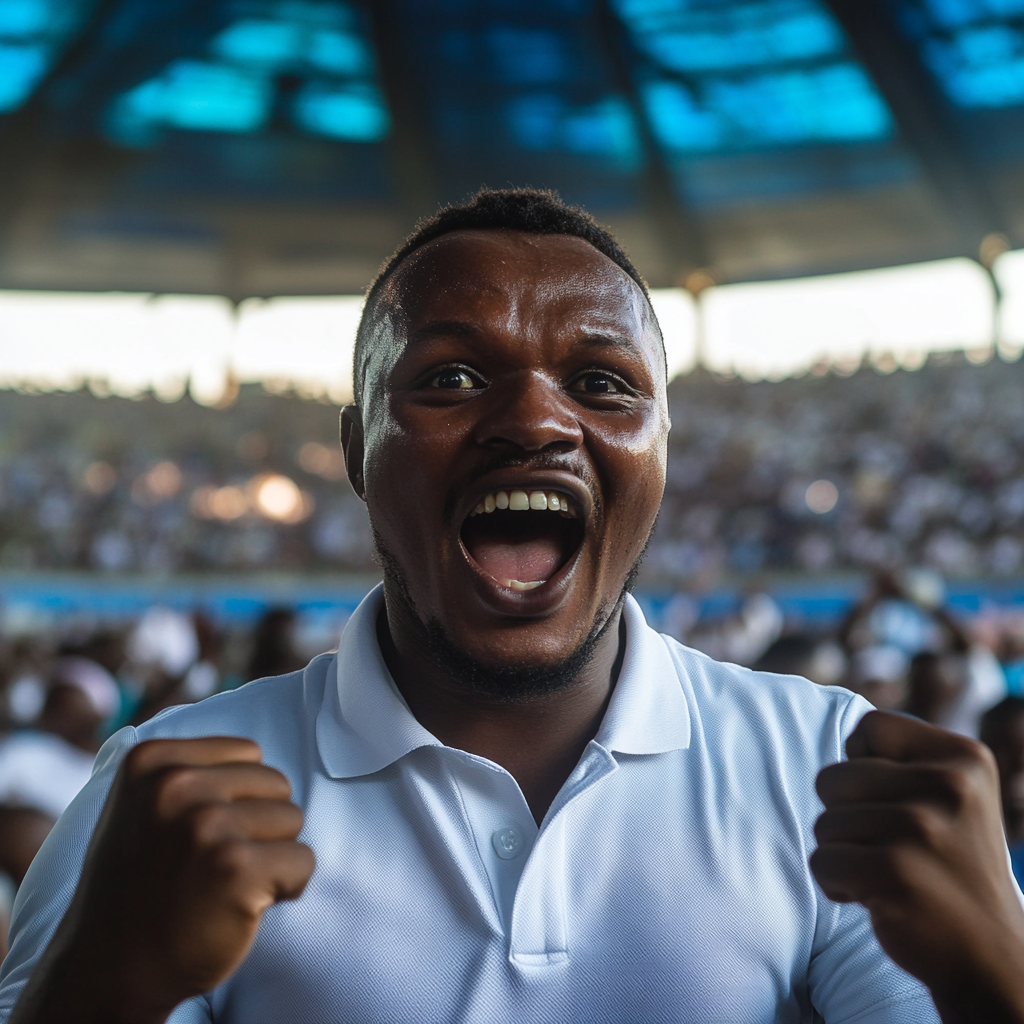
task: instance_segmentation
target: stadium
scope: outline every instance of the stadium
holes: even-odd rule
[[[203,4],[133,0],[5,0],[0,10],[0,652],[0,932],[41,841],[86,781],[99,745],[160,715],[333,656],[391,564],[365,496],[350,486],[338,416],[354,402],[353,351],[369,285],[412,229],[484,189],[545,189],[610,230],[643,280],[665,347],[669,420],[664,497],[630,592],[650,627],[716,662],[842,687],[875,705],[977,740],[1024,707],[1024,4],[1013,0],[759,0],[218,0]],[[1004,822],[1016,879],[1024,879],[1024,819],[1009,795],[1021,772],[1000,762]],[[206,1019],[242,1020],[223,1007]]]

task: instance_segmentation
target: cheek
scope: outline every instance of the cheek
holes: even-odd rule
[[[396,409],[369,422],[366,431],[364,473],[368,511],[376,528],[383,531],[382,523],[401,523],[400,533],[418,533],[416,522],[436,521],[439,516],[409,515],[413,509],[437,512],[443,504],[447,481],[451,480],[451,462],[459,448],[460,432],[452,417],[435,409]]]
[[[591,446],[606,505],[605,514],[609,528],[605,537],[606,554],[615,561],[617,553],[631,565],[649,535],[662,501],[666,479],[667,431],[658,430],[648,422],[642,422],[629,431],[596,432],[592,435]]]
[[[602,475],[604,488],[609,495],[627,495],[636,500],[642,500],[645,506],[651,503],[660,504],[665,484],[667,460],[667,429],[653,416],[640,418],[625,429],[609,430],[593,430],[589,439],[598,472]]]

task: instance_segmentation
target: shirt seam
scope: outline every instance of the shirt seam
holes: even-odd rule
[[[815,915],[814,932],[812,936],[812,950],[820,950],[829,944],[834,936],[839,917],[835,904],[826,897],[811,874],[812,884],[815,890],[818,911]],[[835,748],[840,761],[845,757],[843,736],[848,718],[857,701],[856,696],[851,694],[836,717],[834,729]],[[829,918],[824,944],[819,942],[822,910],[827,910]]]
[[[857,1011],[853,1016],[837,1018],[834,1024],[855,1024],[866,1019],[866,1015],[871,1014],[878,1010],[910,1004],[920,1004],[924,993],[905,992],[886,996]],[[926,1000],[934,1008],[934,1004],[929,995]]]

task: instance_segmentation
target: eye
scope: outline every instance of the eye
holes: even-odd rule
[[[449,390],[462,390],[475,389],[479,386],[468,373],[457,368],[446,368],[433,376],[429,382],[429,386],[440,389]]]
[[[600,394],[621,393],[625,390],[622,382],[612,375],[599,371],[590,371],[577,378],[572,385],[572,390],[592,394]]]

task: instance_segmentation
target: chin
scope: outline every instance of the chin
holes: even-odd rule
[[[588,633],[572,648],[566,650],[561,642],[553,657],[525,657],[519,629],[510,630],[509,654],[495,651],[493,645],[485,652],[478,652],[459,642],[437,621],[426,622],[424,626],[427,641],[432,654],[447,667],[466,690],[500,703],[518,703],[539,698],[571,688],[594,658],[601,639],[613,621],[611,613],[599,615]]]

